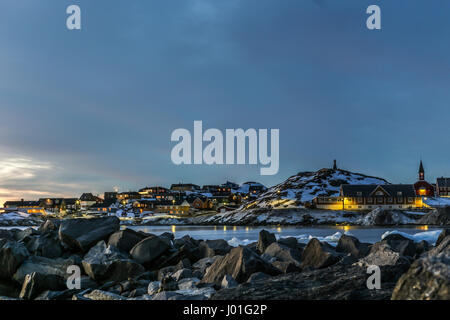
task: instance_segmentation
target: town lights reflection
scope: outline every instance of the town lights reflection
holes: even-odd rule
[[[172,225],[171,228],[171,232],[174,233],[176,232],[176,225]]]
[[[425,231],[429,229],[428,225],[424,225],[422,226],[418,226],[418,229],[421,230],[425,230]]]

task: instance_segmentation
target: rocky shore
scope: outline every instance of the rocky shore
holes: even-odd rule
[[[275,235],[264,230],[260,233],[258,241],[245,246],[232,247],[224,240],[200,240],[185,236],[176,240],[170,232],[158,236],[128,229],[120,230],[119,218],[113,217],[90,219],[48,220],[37,229],[14,230],[0,230],[0,299],[71,300],[155,300],[290,299],[450,299],[450,230],[445,228],[434,247],[425,241],[415,242],[398,234],[391,234],[375,244],[362,243],[354,237],[347,235],[341,237],[336,247],[313,238],[306,244],[301,244],[294,238],[276,239]],[[368,290],[366,283],[368,277],[367,266],[378,265],[381,271],[381,289]],[[66,282],[73,280],[69,271],[77,268],[81,271],[80,288],[69,289]]]

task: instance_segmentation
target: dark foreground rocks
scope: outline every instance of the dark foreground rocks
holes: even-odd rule
[[[425,242],[416,242],[393,233],[375,244],[362,243],[356,238],[345,234],[341,237],[336,247],[313,238],[307,244],[299,243],[296,238],[278,238],[266,231],[261,231],[259,241],[246,246],[232,247],[224,240],[200,240],[185,236],[176,240],[170,232],[158,236],[130,230],[119,230],[117,218],[101,218],[97,219],[48,220],[37,229],[0,231],[0,299],[53,300],[191,300],[226,299],[391,299],[449,299],[449,251],[450,237],[447,230],[443,231],[435,247]],[[380,267],[381,289],[368,289],[368,270],[374,266]]]

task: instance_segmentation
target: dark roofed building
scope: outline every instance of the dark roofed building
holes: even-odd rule
[[[421,197],[417,196],[413,185],[405,184],[366,185],[347,185],[341,185],[340,192],[340,196],[336,197],[315,197],[314,202],[316,208],[334,210],[348,210],[352,211],[363,210],[372,210],[379,207],[385,209],[406,209],[423,208],[423,203]]]
[[[200,186],[193,184],[187,183],[189,184],[183,184],[179,183],[181,184],[172,184],[170,189],[173,191],[188,191],[195,192],[201,190]]]
[[[450,197],[450,178],[446,178],[442,177],[441,178],[437,178],[436,185],[436,191],[439,197]]]

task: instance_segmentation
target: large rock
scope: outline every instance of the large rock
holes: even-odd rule
[[[24,244],[12,241],[8,241],[3,244],[0,250],[0,278],[10,280],[11,278],[22,263],[26,260],[29,255],[29,253]]]
[[[362,243],[355,237],[343,234],[340,239],[336,248],[336,252],[347,253],[355,257],[360,258],[366,256],[369,252],[370,248],[369,244]]]
[[[410,257],[414,257],[418,251],[418,249],[414,241],[403,236],[399,234],[390,234],[385,237],[384,237],[382,241],[374,245],[375,246],[380,244],[381,243],[386,243],[396,252],[397,252],[401,255],[402,255]],[[373,249],[376,250],[376,248]]]
[[[268,246],[265,251],[264,254],[269,256],[274,257],[279,261],[286,262],[290,262],[297,266],[301,266],[301,257],[302,253],[300,250],[294,249],[276,242],[274,242]]]
[[[39,236],[35,236],[30,238],[26,245],[29,252],[35,255],[42,256],[48,258],[56,258],[60,257],[63,253],[63,249],[60,243],[58,236],[56,232],[47,232]]]
[[[437,254],[432,253],[414,261],[409,269],[398,281],[392,295],[392,300],[450,300],[450,248],[448,245],[443,251]]]
[[[435,225],[446,226],[450,225],[450,206],[446,206],[448,207],[434,209],[434,210],[422,217],[418,222],[419,224],[428,225]]]
[[[260,254],[264,253],[267,247],[274,242],[276,242],[276,238],[275,235],[265,230],[261,230],[259,234],[259,237],[258,242],[256,247]]]
[[[359,260],[358,263],[359,265],[367,267],[372,265],[381,266],[399,266],[403,265],[407,267],[410,265],[410,260],[406,257],[392,248],[387,241],[380,241],[382,242],[375,243],[372,247],[369,254],[365,257]]]
[[[100,290],[96,289],[98,290],[94,290],[91,292],[83,295],[83,297],[92,300],[127,300],[123,296],[116,294]]]
[[[129,252],[136,244],[148,236],[142,233],[138,232],[131,229],[124,229],[126,230],[121,230],[114,233],[110,236],[108,241],[108,245],[112,245],[121,250],[125,252]]]
[[[46,274],[46,275],[34,272],[31,274],[26,275],[20,294],[20,298],[29,300],[33,299],[43,292],[43,291],[50,290],[56,291],[66,289],[66,284],[63,278],[59,276],[51,274]]]
[[[131,249],[130,253],[133,259],[142,264],[147,265],[151,264],[153,262],[158,258],[164,253],[170,249],[170,247],[166,241],[156,236],[151,236],[144,239],[138,243]]]
[[[53,220],[46,220],[38,229],[38,231],[42,234],[44,234],[50,232],[58,232],[59,227],[61,223],[61,220],[51,219]]]
[[[62,221],[59,230],[59,237],[61,241],[73,250],[87,252],[90,248],[101,240],[107,240],[111,234],[119,230],[120,228],[120,220],[116,217],[102,217],[104,218],[80,219],[68,219]]]
[[[208,240],[200,242],[199,247],[200,252],[202,257],[212,257],[218,255],[225,255],[230,252],[233,247],[228,244],[228,242],[222,239],[217,239],[219,240]]]
[[[450,228],[445,228],[440,234],[435,244],[435,246],[439,246],[447,236],[450,236]]]
[[[321,243],[317,238],[312,238],[308,243],[303,252],[301,258],[302,263],[301,264],[301,268],[307,268],[309,267],[318,269],[327,267],[336,263],[341,259],[341,255],[335,252],[334,248],[330,245],[326,243]]]
[[[92,247],[83,259],[82,264],[85,271],[89,276],[92,279],[96,281],[120,281],[135,277],[146,271],[143,266],[129,259],[127,255],[123,253],[113,246],[106,246],[105,241],[100,241],[96,246]]]
[[[385,279],[383,275],[391,272],[384,267],[381,268],[381,280],[382,286],[380,290],[368,290],[367,285],[367,281],[368,275],[365,268],[354,266],[348,266],[341,264],[336,264],[327,268],[310,270],[271,277],[262,281],[255,281],[251,283],[244,283],[235,288],[227,289],[222,289],[212,296],[210,300],[324,300],[385,300],[390,298],[396,279]]]
[[[220,286],[224,276],[228,274],[232,276],[238,283],[245,282],[251,274],[260,271],[272,275],[280,274],[280,271],[276,269],[248,248],[242,247],[238,247],[231,250],[230,253],[223,257],[218,258],[207,270],[205,275],[202,280],[202,283],[214,283]]]
[[[73,258],[64,259],[60,258],[56,259],[51,259],[43,257],[37,256],[31,256],[26,260],[25,260],[17,270],[13,277],[14,280],[21,284],[23,283],[27,274],[31,274],[34,272],[39,273],[45,275],[57,275],[63,278],[68,279],[66,278],[71,275],[67,273],[68,267],[74,265],[81,265],[81,260]]]

